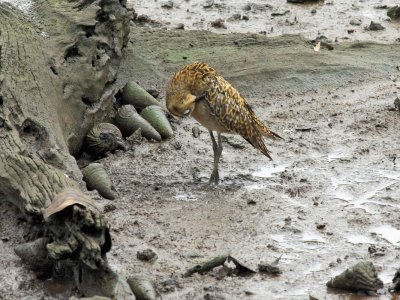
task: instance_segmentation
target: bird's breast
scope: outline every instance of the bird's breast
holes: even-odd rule
[[[197,102],[195,108],[192,113],[192,116],[201,124],[209,130],[213,131],[224,132],[230,132],[222,123],[217,116],[214,115],[210,109],[209,105],[207,104],[206,100],[201,100]]]

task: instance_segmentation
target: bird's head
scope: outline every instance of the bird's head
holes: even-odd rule
[[[190,93],[188,89],[182,86],[174,84],[172,81],[167,87],[166,100],[166,106],[170,113],[178,117],[183,117],[188,116],[192,113],[195,108],[196,96]]]

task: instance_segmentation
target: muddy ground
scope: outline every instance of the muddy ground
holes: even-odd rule
[[[191,118],[171,121],[175,131],[174,139],[158,143],[143,140],[130,151],[117,153],[102,159],[119,193],[119,198],[113,201],[101,199],[96,192],[90,192],[104,210],[112,227],[113,247],[108,257],[111,265],[125,277],[137,271],[152,274],[160,284],[162,299],[308,299],[310,294],[318,299],[358,299],[355,295],[328,290],[324,284],[333,276],[361,260],[373,261],[385,286],[380,299],[397,299],[386,291],[395,271],[399,267],[400,227],[399,215],[400,179],[400,113],[394,110],[394,102],[400,90],[399,45],[393,44],[397,37],[392,35],[386,40],[379,40],[379,33],[359,30],[364,34],[371,34],[364,39],[390,43],[385,45],[368,42],[333,42],[335,50],[315,52],[311,42],[298,36],[272,36],[238,33],[223,35],[202,31],[148,29],[132,25],[131,42],[119,73],[118,85],[122,86],[128,78],[136,79],[143,87],[158,89],[160,101],[164,101],[165,85],[172,74],[186,63],[196,60],[207,61],[240,90],[259,116],[274,131],[283,136],[283,141],[266,141],[274,159],[270,161],[240,137],[226,135],[220,168],[222,183],[218,186],[210,186],[207,182],[212,169],[212,147],[207,131],[200,127],[201,134],[197,139],[192,136],[192,128],[199,125]],[[66,298],[74,292],[54,281],[43,282],[37,279],[13,253],[13,246],[23,241],[27,225],[12,206],[0,202],[1,219],[0,296],[6,299]],[[260,274],[244,277],[223,275],[217,271],[181,279],[181,274],[196,264],[227,252],[255,268],[259,262],[272,261],[281,256],[280,265],[283,272],[278,278]],[[159,256],[154,262],[143,262],[136,258],[137,252],[149,248]],[[349,1],[355,4],[374,6],[383,4],[378,1]],[[394,28],[399,24],[384,21],[387,27]],[[305,8],[290,6],[291,13]]]

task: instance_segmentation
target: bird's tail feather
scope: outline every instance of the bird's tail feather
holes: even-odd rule
[[[284,139],[276,133],[271,131],[268,128],[267,130],[269,131],[266,131],[262,130],[261,133],[264,137],[270,138],[275,140],[278,139]]]
[[[284,139],[276,133],[271,131],[268,127],[266,127],[254,114],[254,118],[253,119],[261,135],[263,136],[274,140],[279,139]]]

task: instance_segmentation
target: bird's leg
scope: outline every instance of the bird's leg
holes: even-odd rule
[[[219,132],[217,134],[218,144],[211,130],[210,131],[210,135],[212,142],[213,146],[214,158],[214,162],[213,171],[210,178],[209,182],[212,183],[218,184],[219,182],[219,177],[218,166],[221,155],[223,149],[221,135]]]

